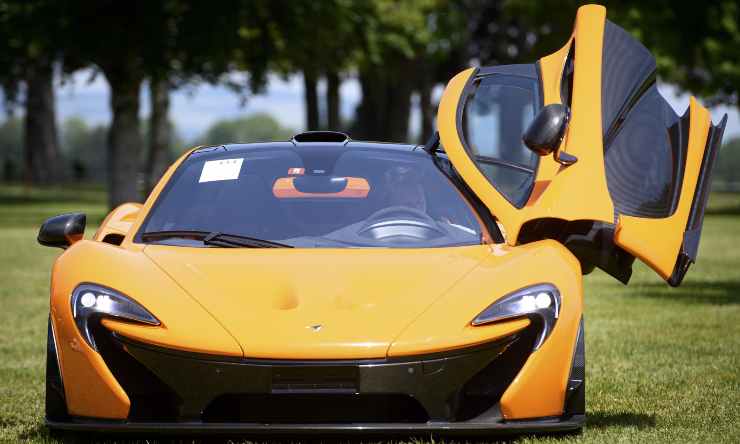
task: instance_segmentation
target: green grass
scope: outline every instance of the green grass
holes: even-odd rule
[[[520,437],[516,441],[599,442],[740,442],[740,195],[713,195],[701,245],[700,258],[680,288],[670,288],[644,266],[636,264],[631,285],[625,286],[597,271],[586,278],[587,399],[588,421],[582,434],[574,436]],[[34,239],[42,218],[65,211],[82,210],[89,212],[93,222],[103,218],[105,196],[101,191],[84,188],[41,191],[16,187],[0,187],[0,342],[0,442],[61,442],[50,437],[42,424],[44,388],[43,384],[49,272],[52,262],[60,251],[38,246]],[[157,442],[143,437],[139,442]],[[74,438],[64,437],[63,442],[72,442]]]

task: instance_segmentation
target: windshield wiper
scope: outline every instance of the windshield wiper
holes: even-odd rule
[[[142,234],[143,241],[152,240],[157,240],[171,238],[194,238],[202,241],[204,245],[211,245],[225,247],[272,248],[293,248],[293,246],[272,241],[234,234],[227,234],[219,232],[214,232],[191,230],[174,230],[170,231],[160,231],[146,232]]]
[[[293,246],[272,241],[245,236],[242,235],[226,234],[218,232],[212,232],[203,238],[203,244],[210,245],[239,247],[260,248],[293,248]]]

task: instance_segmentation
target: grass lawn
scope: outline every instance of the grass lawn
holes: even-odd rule
[[[520,437],[516,441],[602,442],[740,442],[740,229],[740,195],[714,195],[711,199],[698,262],[689,273],[682,287],[671,289],[643,265],[636,264],[631,285],[624,286],[599,271],[586,278],[587,398],[588,421],[583,434],[574,436]],[[44,218],[61,212],[79,209],[88,212],[90,224],[97,224],[105,214],[105,198],[101,191],[87,188],[41,191],[5,186],[0,188],[0,290],[0,442],[60,442],[48,435],[42,424],[45,350],[49,271],[58,250],[37,246],[35,239],[39,224]],[[158,442],[151,439],[142,439],[138,442]]]

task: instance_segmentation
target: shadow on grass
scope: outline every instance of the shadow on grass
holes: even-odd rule
[[[38,229],[46,219],[62,214],[71,212],[73,211],[63,211],[53,208],[46,210],[31,212],[26,212],[22,214],[2,214],[2,208],[0,208],[0,213],[3,217],[0,221],[0,228],[31,228]],[[87,216],[87,226],[98,226],[105,218],[108,212],[102,211],[90,211],[80,210]]]
[[[587,413],[586,422],[586,428],[628,427],[646,428],[651,427],[655,427],[656,423],[654,414],[650,415],[638,413],[618,412],[620,413],[596,412]]]
[[[740,303],[740,282],[731,280],[716,280],[712,281],[691,281],[683,283],[679,288],[671,288],[663,283],[644,283],[637,288],[635,296],[684,302],[689,303],[715,305],[723,305],[736,304]]]
[[[11,418],[5,418],[0,416],[0,428],[7,428],[16,426],[20,422],[16,420]]]
[[[710,196],[708,206],[705,212],[706,215],[740,215],[740,193],[736,192],[712,192]]]
[[[735,216],[740,215],[740,206],[726,206],[728,207],[713,208],[709,208],[705,211],[705,215],[710,216]]]
[[[151,435],[90,433],[61,431],[50,431],[44,424],[37,424],[33,429],[17,434],[18,440],[39,440],[43,442],[48,442],[68,444],[184,444],[237,444],[249,442],[255,444],[269,441],[256,439],[247,440],[239,437],[216,436],[210,437],[176,436],[162,436],[152,437]],[[296,436],[295,440],[285,441],[272,439],[268,442],[277,443],[287,443],[306,441]]]
[[[47,218],[63,213],[74,211],[82,211],[88,213],[88,225],[98,222],[104,218],[107,212],[105,193],[101,190],[88,186],[74,186],[50,188],[41,188],[37,187],[25,188],[19,185],[0,185],[0,228],[37,228]]]
[[[37,424],[35,427],[17,435],[18,440],[37,440],[67,444],[215,444],[292,444],[296,443],[311,444],[361,444],[365,443],[426,444],[442,443],[449,444],[473,444],[514,443],[526,438],[544,437],[559,440],[578,435],[581,432],[556,432],[544,434],[517,434],[498,436],[488,436],[484,438],[477,436],[440,436],[428,434],[388,434],[359,436],[355,435],[281,435],[277,436],[253,435],[178,436],[174,435],[155,436],[142,434],[115,434],[50,431],[42,424]]]
[[[27,191],[23,189],[0,186],[0,204],[19,205],[55,204],[64,203],[87,204],[94,204],[105,203],[105,192],[89,187],[71,186],[64,188],[34,188]]]
[[[17,195],[9,195],[0,193],[0,204],[19,206],[27,205],[72,203],[75,204],[96,204],[101,203],[101,199],[94,196],[92,197],[83,197],[66,194],[52,194],[40,196],[35,196],[31,195],[27,196]]]

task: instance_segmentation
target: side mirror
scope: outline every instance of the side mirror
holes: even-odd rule
[[[541,109],[524,133],[522,139],[525,145],[540,156],[544,156],[552,153],[558,148],[563,138],[568,124],[570,113],[567,106],[560,104],[550,104]]]
[[[86,215],[82,213],[68,213],[47,219],[42,225],[36,240],[42,245],[52,247],[57,247],[65,249],[83,238],[86,222]]]

